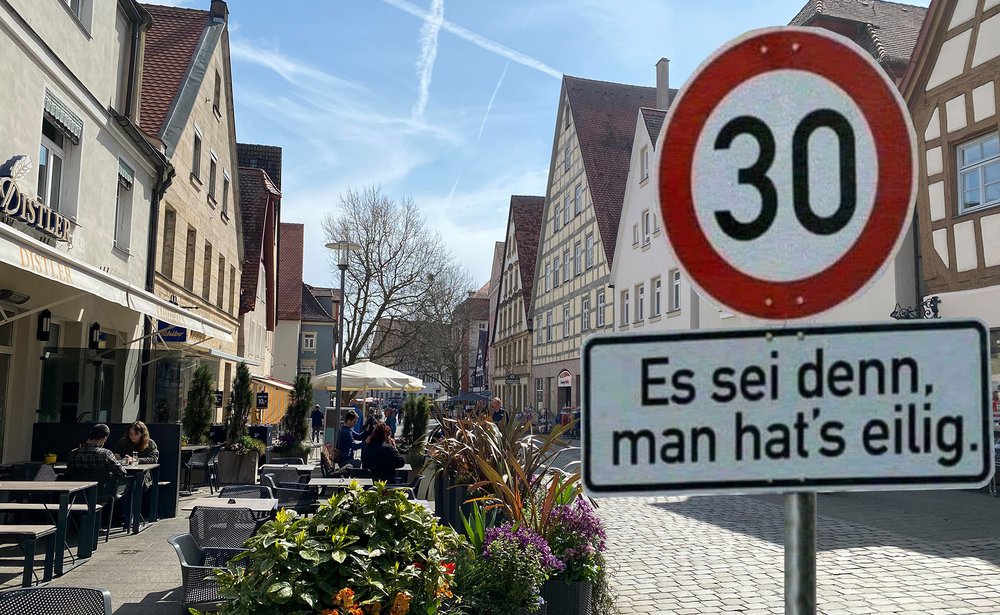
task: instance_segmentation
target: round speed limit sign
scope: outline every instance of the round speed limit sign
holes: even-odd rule
[[[911,217],[916,187],[915,138],[907,109],[895,86],[871,57],[849,40],[821,29],[789,27],[754,31],[726,44],[701,65],[672,104],[659,143],[658,188],[666,235],[680,265],[694,285],[711,300],[737,313],[769,320],[789,320],[821,314],[863,291],[887,266],[903,238]]]

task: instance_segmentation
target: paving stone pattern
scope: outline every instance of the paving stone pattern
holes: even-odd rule
[[[663,497],[600,499],[598,512],[609,528],[609,558],[615,570],[614,581],[622,614],[651,613],[691,614],[732,612],[758,615],[783,613],[783,510],[779,500],[741,497]],[[823,516],[821,495],[818,523],[818,610],[824,614],[913,613],[929,614],[1000,613],[1000,539],[993,531],[980,538],[936,541],[913,537],[857,522]],[[992,505],[993,515],[1000,515],[1000,503],[980,494],[961,493],[961,497],[978,498]],[[950,492],[935,492],[940,498],[948,498]]]

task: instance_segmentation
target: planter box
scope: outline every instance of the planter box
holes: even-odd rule
[[[542,586],[541,595],[547,605],[547,615],[589,615],[591,609],[592,583],[579,581],[568,583],[559,579],[550,579]]]
[[[218,477],[220,484],[233,484],[252,485],[257,483],[258,456],[256,453],[239,455],[231,451],[224,450],[219,453],[218,460]]]

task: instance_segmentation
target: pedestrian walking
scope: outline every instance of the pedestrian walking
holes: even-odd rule
[[[316,404],[311,414],[312,428],[312,442],[322,442],[323,430],[325,418],[325,413],[319,404]]]

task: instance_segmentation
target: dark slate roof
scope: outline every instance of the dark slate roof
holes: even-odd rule
[[[152,26],[146,33],[143,57],[142,80],[140,102],[140,126],[147,134],[159,138],[169,112],[183,85],[204,30],[210,24],[208,11],[147,4],[142,4],[143,8],[149,12],[153,20]]]
[[[860,27],[855,40],[870,53],[880,64],[905,65],[913,52],[927,9],[923,7],[881,0],[809,0],[788,25],[810,25],[817,19],[823,17],[854,22]]]
[[[543,223],[545,198],[541,196],[534,196],[512,195],[510,205],[510,223],[514,225],[514,234],[517,248],[523,301],[526,310],[525,317],[531,319],[531,300],[533,293],[533,282],[540,231]]]
[[[464,309],[468,310],[467,314],[470,321],[489,321],[489,298],[480,296],[471,296],[463,302]]]
[[[277,319],[282,320],[300,321],[302,312],[302,284],[304,228],[304,224],[281,223],[279,233],[279,251],[277,297]]]
[[[254,310],[260,268],[264,234],[270,198],[280,196],[263,169],[238,168],[240,192],[240,205],[244,250],[244,258],[242,266],[240,314]]]
[[[262,168],[280,191],[281,189],[282,148],[277,146],[254,144],[237,143],[238,167]]]
[[[640,108],[654,106],[656,99],[655,88],[584,79],[566,75],[563,80],[578,138],[591,198],[596,214],[607,261],[610,265],[613,259],[628,173],[637,115]]]
[[[655,149],[659,133],[660,133],[667,111],[658,109],[647,108],[640,109],[647,132]],[[671,101],[677,91],[671,89]]]
[[[328,289],[323,289],[315,288],[303,283],[302,288],[301,304],[302,308],[301,317],[302,321],[316,322],[316,321],[333,323],[336,319],[323,307],[314,294],[314,292]]]

